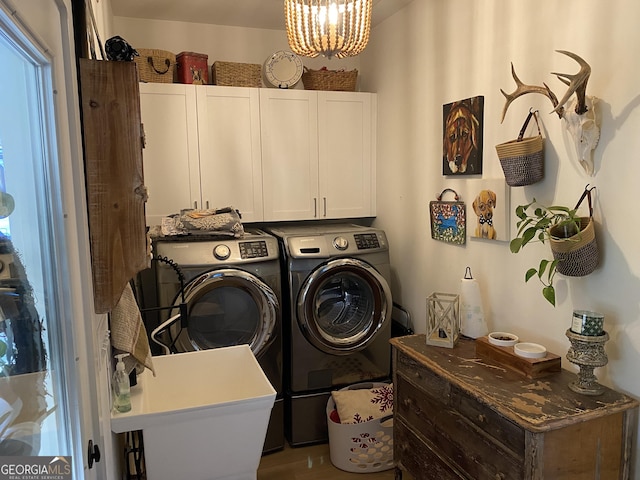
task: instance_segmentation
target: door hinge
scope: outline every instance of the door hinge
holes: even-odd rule
[[[88,443],[88,467],[90,470],[93,466],[94,462],[99,462],[101,458],[100,450],[98,445],[93,443],[94,442],[90,439]]]

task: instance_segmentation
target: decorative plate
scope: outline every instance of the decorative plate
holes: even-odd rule
[[[270,84],[276,87],[285,89],[294,86],[301,78],[303,70],[303,65],[301,59],[295,54],[289,51],[277,51],[265,61],[264,66],[265,77]]]

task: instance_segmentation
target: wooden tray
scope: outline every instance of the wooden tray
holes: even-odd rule
[[[546,357],[537,359],[520,357],[514,351],[514,347],[507,347],[497,346],[489,343],[487,336],[475,339],[476,355],[482,358],[491,360],[499,364],[528,378],[540,378],[561,371],[561,357],[548,351]]]

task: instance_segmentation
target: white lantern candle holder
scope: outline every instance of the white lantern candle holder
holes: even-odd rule
[[[460,333],[459,295],[455,294],[433,292],[427,299],[427,327],[426,344],[431,345],[453,348],[458,340]]]

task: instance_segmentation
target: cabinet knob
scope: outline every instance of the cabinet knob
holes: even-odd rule
[[[421,375],[419,371],[415,371],[414,373],[414,377],[418,379],[421,379]]]
[[[486,422],[486,416],[482,414],[479,414],[478,416],[478,420],[481,424],[482,423]]]
[[[506,476],[502,473],[496,473],[495,478],[495,480],[505,480],[506,478]]]

